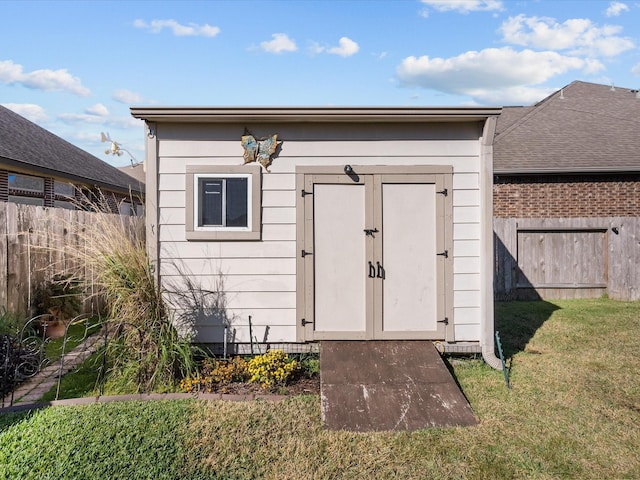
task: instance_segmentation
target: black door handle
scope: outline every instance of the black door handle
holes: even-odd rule
[[[378,262],[376,262],[377,266],[377,278],[385,279],[385,273],[384,269],[380,263]]]
[[[375,278],[376,273],[375,268],[371,261],[368,262],[369,268],[369,272],[368,277],[371,278]]]

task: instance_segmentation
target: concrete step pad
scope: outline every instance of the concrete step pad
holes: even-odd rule
[[[323,421],[330,430],[371,431],[415,430],[426,428],[476,425],[477,421],[469,404],[432,342],[426,341],[321,341],[320,353],[321,399]]]

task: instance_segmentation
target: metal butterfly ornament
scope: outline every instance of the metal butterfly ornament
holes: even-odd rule
[[[272,162],[272,155],[276,152],[278,145],[282,143],[277,141],[277,134],[258,140],[245,129],[245,133],[241,138],[241,144],[244,149],[244,152],[243,156],[245,164],[255,161],[261,164],[264,169],[268,172],[270,172],[269,167]]]

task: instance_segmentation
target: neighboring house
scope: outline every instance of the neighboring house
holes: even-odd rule
[[[119,170],[136,179],[139,183],[144,184],[145,182],[145,177],[146,173],[144,169],[144,163],[134,163],[128,166],[118,167]]]
[[[74,209],[83,195],[90,197],[101,191],[114,213],[135,213],[143,202],[144,184],[127,175],[116,168],[64,140],[5,107],[0,106],[0,201]]]
[[[636,267],[640,261],[640,111],[640,95],[637,90],[575,81],[532,107],[505,107],[498,121],[494,145],[494,223],[496,238],[495,294],[497,299],[598,297],[605,294],[614,298],[640,300],[640,270]]]
[[[301,343],[325,339],[421,339],[440,342],[442,350],[480,352],[496,368],[500,363],[494,355],[492,226],[491,221],[492,144],[498,108],[210,108],[132,107],[132,115],[147,122],[147,241],[161,284],[169,291],[177,285],[182,294],[173,297],[177,318],[195,320],[195,342],[220,345],[226,338],[238,347],[251,341],[299,349]],[[202,294],[184,295],[186,286],[194,284],[215,297]]]

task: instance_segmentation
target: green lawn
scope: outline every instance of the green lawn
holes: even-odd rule
[[[101,326],[97,317],[91,317],[91,318],[79,320],[77,323],[70,325],[67,331],[67,338],[65,343],[63,338],[52,339],[47,342],[45,346],[45,356],[51,364],[59,360],[63,352],[63,346],[65,354],[70,352],[89,336],[97,332]]]
[[[491,369],[478,360],[452,361],[453,369],[480,421],[477,427],[427,430],[417,432],[361,434],[325,430],[320,420],[319,398],[312,396],[292,398],[282,403],[256,402],[249,403],[182,401],[101,404],[73,407],[54,407],[28,414],[0,415],[0,479],[128,478],[145,479],[312,479],[347,478],[452,479],[577,478],[581,479],[640,478],[640,383],[637,378],[640,371],[640,303],[599,300],[497,304],[497,324],[511,370],[511,390],[506,389],[502,373]]]

